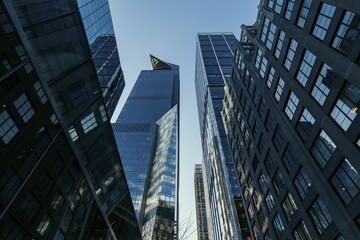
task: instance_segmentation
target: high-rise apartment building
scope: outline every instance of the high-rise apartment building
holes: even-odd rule
[[[86,33],[87,38],[89,43],[93,61],[95,65],[102,92],[105,102],[105,106],[111,118],[123,90],[125,86],[125,82],[120,62],[113,26],[108,0],[77,0],[78,5]]]
[[[195,164],[194,176],[195,202],[196,212],[197,228],[198,240],[209,240],[208,235],[207,216],[206,211],[205,196],[203,178],[202,164]]]
[[[76,2],[68,0],[58,1],[19,1],[5,0],[0,2],[0,40],[1,44],[0,57],[0,177],[0,239],[141,239],[140,232],[109,120],[90,50]]]
[[[253,26],[242,26],[242,34],[235,54],[234,69],[226,95],[223,116],[229,141],[240,179],[241,194],[252,239],[332,239],[341,240],[360,239],[360,167],[359,163],[360,149],[360,119],[358,114],[360,105],[360,33],[360,2],[356,0],[342,1],[326,0],[284,1],[267,0],[261,1],[257,21]]]
[[[242,216],[241,204],[241,195],[238,177],[228,143],[221,115],[223,107],[224,91],[224,86],[229,82],[231,75],[233,54],[236,39],[232,33],[200,33],[197,35],[195,81],[197,100],[203,156],[204,173],[203,171],[206,206],[208,217],[208,233],[210,239],[241,239],[241,233],[239,221],[243,221],[237,216]],[[242,233],[246,234],[246,230]]]
[[[165,62],[151,55],[152,70],[142,70],[113,128],[124,168],[134,206],[142,231],[143,239],[177,239],[178,195],[179,133],[179,66]]]

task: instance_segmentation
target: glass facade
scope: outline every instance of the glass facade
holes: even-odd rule
[[[196,164],[195,167],[194,175],[195,197],[196,208],[197,226],[198,239],[201,240],[207,240],[208,238],[208,230],[207,219],[206,210],[205,195],[204,186],[202,165],[200,164]]]
[[[162,61],[151,55],[153,70],[143,70],[140,74],[116,122],[113,127],[119,151],[123,164],[133,203],[139,223],[142,228],[143,239],[171,239],[177,234],[176,223],[177,219],[178,151],[179,125],[178,110],[179,104],[179,67]]]
[[[106,108],[110,117],[111,118],[123,90],[125,86],[125,82],[121,66],[112,21],[108,0],[77,0],[78,6],[80,11],[86,34],[89,43],[92,56],[96,69],[105,103]]]

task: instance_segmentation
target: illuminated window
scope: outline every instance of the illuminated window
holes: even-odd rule
[[[74,142],[79,139],[77,132],[74,126],[72,124],[68,129],[69,134],[73,142],[74,140]]]
[[[52,220],[48,214],[45,214],[38,226],[36,230],[41,236],[46,237],[49,232],[50,232],[53,225],[53,221]]]
[[[275,73],[275,69],[272,67],[271,66],[268,74],[268,76],[266,84],[268,88],[272,88],[271,87],[274,77]]]
[[[281,13],[281,11],[283,4],[284,0],[276,0],[275,7],[274,11],[279,14]]]

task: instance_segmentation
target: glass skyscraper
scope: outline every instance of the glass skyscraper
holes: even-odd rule
[[[208,231],[210,239],[237,239],[241,238],[241,231],[239,225],[238,212],[237,207],[241,205],[239,180],[228,143],[222,119],[221,112],[223,108],[224,90],[224,86],[229,82],[231,75],[233,54],[236,39],[232,33],[201,33],[197,34],[196,53],[195,83],[202,145],[204,172],[203,172],[206,201],[206,208],[209,221],[208,223],[209,227]]]
[[[204,185],[203,176],[202,166],[201,164],[197,164],[195,165],[194,176],[194,182],[195,196],[196,212],[197,230],[198,236],[198,240],[207,240],[209,239],[208,234],[208,230],[207,219],[205,197]]]
[[[0,2],[0,150],[0,239],[125,239],[140,239],[141,237],[124,172],[116,146],[115,141],[96,72],[76,1],[69,0],[35,1],[30,0],[24,1],[6,0]]]
[[[115,135],[135,209],[143,234],[143,239],[177,239],[177,234],[178,202],[177,204],[178,186],[179,132],[179,66],[165,62],[153,56],[150,56],[153,70],[143,70],[140,74],[116,122],[113,126]]]
[[[251,239],[321,239],[348,240],[359,239],[360,233],[360,119],[359,115],[360,99],[360,5],[358,0],[341,1],[329,0],[325,1],[315,0],[296,1],[292,0],[266,0],[260,2],[259,11],[255,24],[251,26],[242,26],[240,41],[237,45],[233,64],[234,70],[225,95],[223,116],[229,141],[240,179],[241,190],[247,223]]]
[[[111,117],[115,109],[121,94],[125,86],[125,82],[120,62],[110,11],[108,0],[77,0],[87,37],[90,47],[93,61],[95,65],[106,107],[111,119]]]

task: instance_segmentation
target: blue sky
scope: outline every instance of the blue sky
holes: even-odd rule
[[[195,163],[201,163],[202,156],[194,80],[195,72],[195,56],[196,36],[197,32],[232,32],[239,39],[241,24],[252,25],[256,19],[258,0],[153,0],[109,0],[112,17],[122,66],[125,78],[126,86],[113,117],[112,121],[115,121],[134,84],[141,70],[151,69],[149,53],[163,60],[180,66],[180,222],[192,215],[193,225],[189,233],[196,228],[195,209],[195,204],[193,175]],[[195,231],[188,239],[198,239]]]

